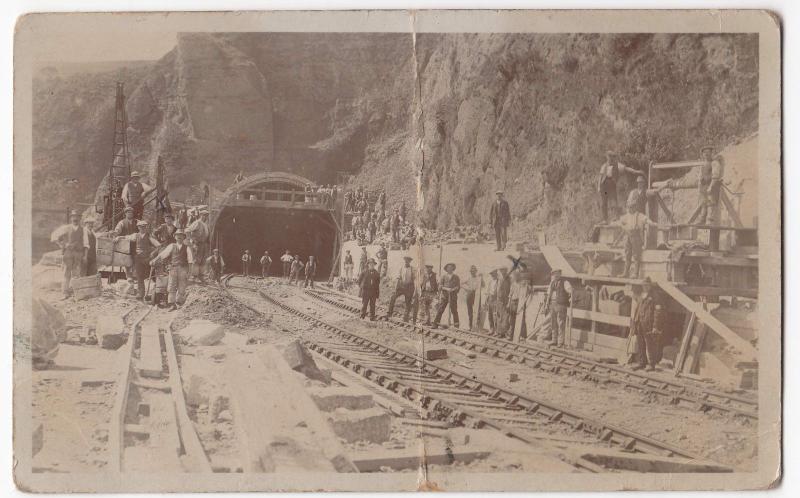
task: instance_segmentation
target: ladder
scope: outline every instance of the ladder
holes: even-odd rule
[[[115,115],[111,162],[108,175],[107,190],[108,194],[105,204],[103,225],[112,230],[123,217],[124,209],[122,194],[123,187],[130,177],[131,170],[130,157],[128,148],[127,131],[128,124],[125,106],[124,82],[116,82]]]

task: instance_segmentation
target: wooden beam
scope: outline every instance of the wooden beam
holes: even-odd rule
[[[557,246],[550,245],[546,246],[542,246],[540,250],[551,269],[560,269],[564,277],[573,277],[577,274],[573,268],[562,254],[560,248]]]
[[[660,281],[655,283],[677,302],[689,311],[695,313],[699,321],[707,325],[715,333],[732,346],[745,355],[753,358],[757,358],[757,351],[749,342],[741,337],[711,314],[702,308],[701,304],[693,300],[670,282]]]
[[[378,472],[383,467],[391,468],[395,470],[402,470],[417,469],[426,465],[449,465],[457,462],[467,464],[473,461],[487,458],[491,453],[487,451],[471,451],[456,448],[422,453],[415,449],[407,449],[396,451],[381,450],[370,454],[362,455],[356,454],[352,462],[360,472]]]
[[[728,296],[734,296],[754,299],[758,298],[758,289],[745,289],[722,287],[694,286],[684,285],[679,285],[678,288],[686,294],[690,296],[707,296],[711,297]]]
[[[698,167],[704,165],[706,161],[700,160],[688,160],[686,161],[682,161],[662,163],[658,163],[651,165],[652,169],[660,170],[681,168],[685,168]]]
[[[720,194],[719,197],[722,203],[725,207],[731,220],[736,228],[742,228],[743,226],[738,214],[726,194],[724,190],[720,190]]]
[[[591,320],[597,322],[604,323],[617,326],[628,327],[630,326],[631,321],[630,317],[610,314],[575,308],[572,311],[573,318],[580,319]]]
[[[691,340],[693,333],[696,316],[693,312],[687,317],[687,324],[685,328],[679,351],[676,357],[673,371],[676,374],[680,373],[683,367],[688,349],[688,346]]]
[[[160,378],[163,373],[163,367],[158,324],[150,323],[142,327],[141,332],[141,341],[139,359],[137,365],[139,372],[143,377]]]

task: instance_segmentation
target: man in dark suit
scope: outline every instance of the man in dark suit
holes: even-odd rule
[[[375,268],[376,262],[373,258],[368,259],[368,267],[366,271],[362,272],[359,276],[359,283],[361,291],[362,302],[361,319],[365,318],[368,305],[370,313],[370,320],[376,321],[375,310],[376,300],[378,300],[380,288],[380,275]]]
[[[509,204],[503,197],[503,191],[496,191],[497,200],[491,205],[490,218],[490,226],[494,227],[496,236],[497,251],[504,250],[507,242],[507,228],[510,223],[511,216]]]

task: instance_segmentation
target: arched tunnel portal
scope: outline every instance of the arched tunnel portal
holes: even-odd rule
[[[280,258],[288,248],[292,255],[299,254],[304,263],[311,254],[318,260],[317,279],[327,278],[331,271],[338,243],[336,217],[333,204],[304,190],[314,182],[289,173],[269,172],[248,177],[230,187],[219,202],[212,208],[210,223],[212,248],[219,249],[229,272],[242,272],[241,257],[247,249],[252,256],[251,273],[260,274],[259,258],[268,250],[273,262],[269,273],[275,277],[282,274]]]

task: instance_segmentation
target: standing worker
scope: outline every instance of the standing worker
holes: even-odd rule
[[[438,283],[436,274],[433,271],[433,265],[425,265],[425,271],[420,286],[420,299],[425,316],[425,325],[430,326],[431,324],[431,308],[438,292]]]
[[[507,227],[509,226],[511,218],[509,203],[503,197],[503,191],[498,190],[496,193],[496,201],[492,204],[490,212],[490,226],[494,228],[496,237],[496,251],[505,250],[507,242]]]
[[[505,337],[510,340],[513,338],[519,304],[521,297],[523,288],[527,286],[527,282],[523,280],[522,272],[518,271],[513,274],[505,312],[507,317],[507,325],[504,331]]]
[[[138,232],[136,219],[134,217],[134,208],[129,206],[124,209],[125,217],[118,222],[114,230],[114,235],[117,237],[122,237],[136,233]],[[131,284],[133,281],[133,266],[124,268],[126,278]]]
[[[354,265],[352,256],[350,251],[348,248],[345,255],[343,264],[344,268],[344,275],[345,281],[349,283],[353,281],[353,273]]]
[[[174,222],[174,217],[172,213],[164,213],[164,222],[155,230],[155,235],[161,244],[166,245],[175,242],[174,233],[178,228]]]
[[[400,231],[401,223],[400,216],[398,208],[395,208],[390,218],[390,226],[392,242],[395,243],[400,243]]]
[[[195,263],[192,271],[195,277],[202,283],[204,280],[204,270],[203,266],[205,261],[209,235],[208,220],[209,212],[205,209],[201,209],[199,213],[199,218],[192,222],[185,231],[190,235],[195,257]]]
[[[641,298],[632,321],[632,332],[637,336],[637,357],[638,365],[634,365],[633,370],[639,370],[644,368],[648,371],[654,371],[656,366],[661,359],[662,354],[661,347],[661,337],[662,307],[655,301],[652,282],[648,276],[643,281]]]
[[[497,330],[497,335],[502,336],[505,334],[508,323],[506,308],[511,289],[511,278],[508,273],[508,268],[504,267],[500,268],[501,275],[498,286],[497,299],[495,309],[496,313],[495,326]]]
[[[305,273],[304,288],[309,286],[314,289],[314,280],[316,273],[317,267],[317,263],[315,258],[313,255],[309,257],[309,259],[305,267]]]
[[[724,163],[721,156],[714,157],[714,148],[708,145],[701,148],[701,158],[703,162],[700,168],[700,175],[698,183],[698,205],[699,211],[697,220],[697,224],[702,225],[710,225],[716,223],[716,208],[719,198],[720,186],[724,171]]]
[[[284,255],[282,255],[280,259],[282,263],[283,271],[283,277],[287,279],[289,278],[291,268],[291,264],[293,260],[293,258],[290,253],[291,252],[286,248]]]
[[[498,269],[494,269],[489,272],[491,278],[487,287],[486,308],[489,324],[490,335],[495,335],[496,331],[496,312],[498,289],[499,284],[498,275]]]
[[[388,320],[392,317],[396,300],[399,296],[403,296],[405,301],[404,321],[408,323],[412,308],[412,304],[415,291],[415,283],[416,269],[411,266],[412,257],[404,256],[404,266],[400,269],[397,280],[395,290],[390,300],[387,314],[385,318]]]
[[[616,215],[619,206],[617,188],[617,183],[620,176],[626,172],[636,175],[642,175],[640,171],[628,167],[618,161],[617,154],[609,149],[606,153],[606,161],[600,168],[597,188],[601,198],[601,208],[604,222],[609,223]],[[613,207],[609,206],[613,203]]]
[[[244,253],[241,258],[242,264],[242,274],[245,278],[250,276],[250,264],[252,260],[252,256],[250,254],[249,249],[246,249]]]
[[[189,267],[193,262],[193,254],[191,248],[185,243],[186,235],[183,230],[179,229],[175,233],[176,242],[169,245],[160,252],[154,259],[149,262],[152,267],[162,261],[167,261],[170,265],[168,281],[168,303],[170,306],[170,312],[176,310],[178,305],[184,305],[189,275]]]
[[[271,264],[272,264],[272,260],[270,256],[268,251],[265,251],[263,256],[260,258],[260,262],[262,270],[262,278],[265,278],[269,276]]]
[[[473,322],[475,299],[476,294],[479,289],[484,286],[482,276],[478,275],[476,266],[472,265],[470,268],[470,276],[466,278],[462,286],[465,291],[466,306],[468,315],[469,329],[473,329]]]
[[[378,258],[378,267],[377,269],[382,278],[387,276],[388,268],[388,254],[385,243],[381,243],[380,247],[375,256]]]
[[[212,252],[212,255],[206,259],[205,265],[208,270],[213,281],[219,284],[221,279],[221,276],[224,270],[225,264],[223,258],[219,254],[219,250],[215,248]]]
[[[137,296],[140,301],[144,301],[145,293],[145,283],[150,277],[150,261],[156,254],[161,244],[150,234],[149,223],[143,219],[137,222],[138,233],[114,238],[114,243],[121,239],[126,239],[135,243],[134,271],[137,284]]]
[[[367,270],[368,264],[368,257],[366,247],[362,247],[362,250],[359,261],[359,276]]]
[[[84,258],[83,269],[83,275],[88,276],[95,275],[97,272],[96,255],[96,236],[93,230],[94,220],[91,218],[87,218],[84,222],[84,226],[83,228],[86,234],[87,242],[88,246],[86,252],[86,257]]]
[[[367,263],[367,269],[359,275],[359,280],[360,292],[362,299],[361,319],[366,318],[367,308],[369,307],[370,318],[371,322],[376,320],[375,311],[376,300],[378,299],[380,291],[380,276],[375,268],[376,263],[374,259],[370,258]]]
[[[53,233],[54,239],[62,250],[62,260],[63,278],[62,285],[63,299],[67,299],[72,294],[71,283],[71,279],[80,277],[81,273],[81,266],[86,259],[89,245],[86,230],[80,226],[80,214],[73,210],[69,214],[70,224],[63,226]]]
[[[146,192],[145,186],[140,181],[140,173],[137,171],[133,171],[130,176],[130,178],[123,188],[122,197],[126,207],[131,207],[133,210],[133,215],[136,220],[142,220],[144,208],[144,196]]]
[[[453,324],[457,329],[459,326],[459,319],[457,305],[457,298],[460,287],[460,281],[458,276],[454,272],[457,266],[452,263],[447,263],[444,267],[446,274],[442,276],[440,283],[440,301],[438,307],[436,316],[433,325],[433,329],[438,328],[440,321],[445,309],[449,306],[453,319]]]
[[[291,266],[290,273],[289,284],[298,283],[296,284],[300,284],[299,277],[303,269],[304,265],[300,259],[299,253],[293,259]]]
[[[551,280],[548,287],[544,303],[544,313],[550,317],[550,334],[544,338],[550,340],[549,345],[559,347],[569,346],[566,342],[566,317],[572,290],[570,283],[563,279],[561,269],[553,269],[551,272]]]
[[[644,243],[644,231],[647,226],[652,226],[657,227],[658,225],[643,214],[636,211],[636,204],[630,201],[627,206],[628,212],[617,221],[611,224],[613,226],[618,226],[622,228],[624,236],[624,249],[625,259],[624,276],[627,278],[638,278],[641,264],[641,259]]]

